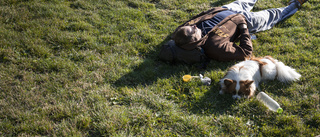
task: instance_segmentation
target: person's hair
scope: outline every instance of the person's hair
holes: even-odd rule
[[[174,40],[176,45],[184,45],[191,42],[195,41],[195,39],[192,35],[188,35],[187,30],[185,27],[182,27],[178,28],[176,32],[175,32],[173,36],[173,40]]]

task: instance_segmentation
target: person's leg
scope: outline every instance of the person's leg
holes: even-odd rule
[[[257,12],[250,12],[257,1],[258,0],[238,0],[228,4],[221,7],[226,8],[237,13],[243,14],[245,16],[248,26],[249,31],[250,33],[254,33],[270,29],[276,24],[286,18],[292,15],[297,12],[299,5],[299,0],[295,0],[291,1],[289,6],[284,7],[280,8],[269,9]],[[304,0],[302,1],[306,1],[308,0]]]
[[[229,4],[222,6],[222,8],[226,8],[237,13],[248,12],[250,12],[257,1],[258,0],[238,0],[236,1],[235,1]]]
[[[236,13],[240,13],[240,14],[244,15],[248,23],[249,22],[253,21],[252,20],[252,16],[251,18],[252,15],[250,11],[252,10],[255,4],[258,0],[237,0],[229,4],[222,6],[222,8],[227,8],[227,9]],[[251,23],[249,23],[248,25],[248,29],[251,25],[252,27]],[[250,30],[249,28],[249,32],[251,33]]]
[[[249,31],[250,33],[254,33],[270,29],[276,24],[281,21],[292,15],[297,12],[298,8],[297,7],[297,3],[293,2],[288,6],[280,8],[269,9],[257,12],[251,12],[249,16],[247,14],[246,18],[248,26]]]

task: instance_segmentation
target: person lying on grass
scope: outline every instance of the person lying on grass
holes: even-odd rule
[[[189,50],[193,49],[199,46],[203,48],[205,55],[211,59],[222,61],[239,60],[243,60],[247,57],[251,57],[253,49],[250,34],[271,29],[276,24],[297,12],[297,10],[308,0],[294,0],[290,1],[288,6],[285,7],[269,9],[257,12],[250,12],[257,1],[258,0],[238,0],[221,7],[217,7],[201,13],[197,15],[177,28],[173,34],[173,39],[176,45],[184,49]],[[239,40],[239,45],[234,43]]]

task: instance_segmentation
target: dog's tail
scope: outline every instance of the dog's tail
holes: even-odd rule
[[[299,79],[301,76],[300,74],[295,71],[296,70],[292,68],[288,66],[287,66],[283,63],[279,61],[276,61],[277,74],[277,79],[282,82],[291,82],[299,80]]]

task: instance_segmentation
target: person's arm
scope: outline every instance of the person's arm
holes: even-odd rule
[[[225,39],[219,35],[215,35],[211,37],[209,37],[206,43],[207,46],[204,46],[205,52],[208,57],[214,59],[221,61],[243,60],[247,57],[253,56],[252,55],[252,53],[253,49],[250,35],[246,25],[242,25],[247,23],[246,22],[244,18],[240,16],[236,16],[238,17],[232,18],[232,22],[227,22],[224,24],[228,29],[221,27],[221,29],[226,29],[221,31],[225,32],[229,32],[229,37],[225,37]],[[240,41],[240,43],[238,46],[235,42],[233,37],[231,40],[230,36],[234,34]],[[215,46],[210,46],[212,45],[217,45]]]
[[[233,42],[228,41],[224,43],[219,45],[218,47],[213,46],[205,49],[205,52],[208,57],[214,59],[221,61],[226,61],[239,60],[243,60],[247,57],[253,56],[252,55],[253,47],[249,44],[240,44],[240,46],[236,44]]]
[[[218,60],[223,61],[239,60],[243,60],[247,57],[253,56],[252,55],[252,53],[253,49],[250,35],[248,30],[246,24],[241,24],[237,25],[237,28],[240,33],[240,44],[238,45],[234,43],[236,42],[231,41],[227,41],[220,45],[218,50],[216,52],[218,59]]]
[[[248,30],[247,25],[243,23],[244,24],[240,24],[237,26],[237,30],[238,28],[240,32],[240,43],[239,45],[245,54],[245,56],[251,56],[253,49],[252,44],[251,37]]]
[[[249,33],[245,19],[241,16],[238,16],[232,19],[232,20],[235,24],[236,29],[239,33],[240,37],[239,35],[240,44],[238,45],[233,42],[235,41],[228,41],[222,45],[221,45],[225,52],[226,56],[225,56],[219,59],[222,60],[226,61],[233,60],[243,60],[247,57],[248,57],[252,56],[253,48],[250,34]]]

